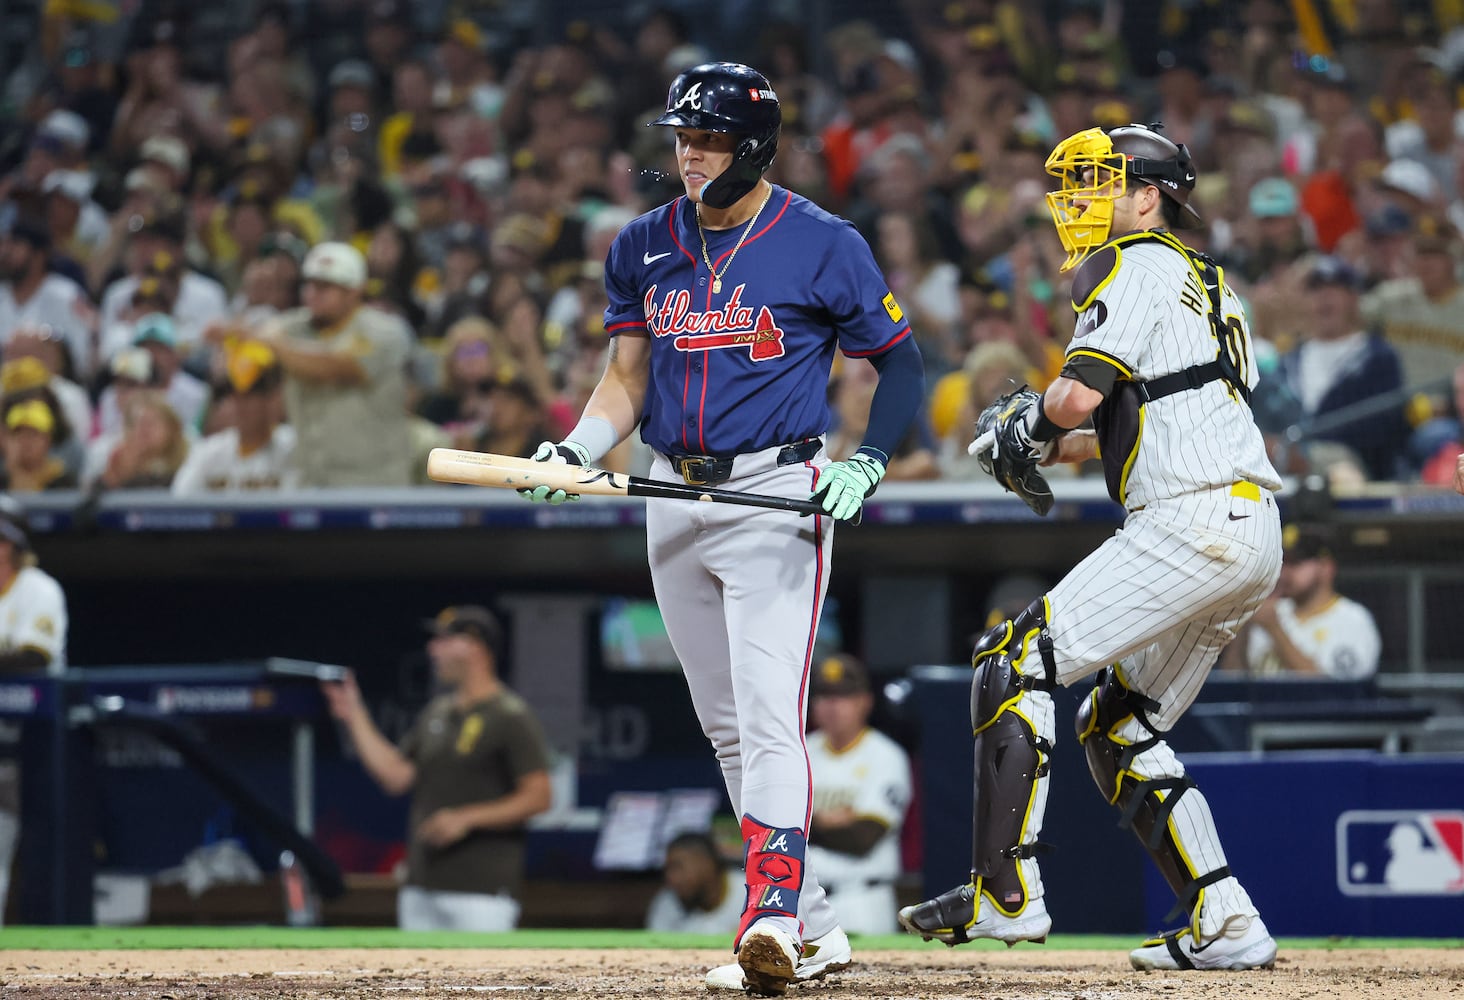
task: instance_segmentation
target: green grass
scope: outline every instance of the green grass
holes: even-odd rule
[[[289,948],[421,948],[650,949],[729,949],[726,935],[698,935],[619,930],[554,930],[530,929],[504,934],[405,932],[387,928],[292,928],[269,926],[234,927],[149,927],[125,928],[63,927],[7,927],[0,931],[0,950],[266,949]],[[1377,938],[1296,938],[1281,940],[1282,949],[1464,948],[1460,938],[1395,939]],[[1055,935],[1040,949],[1127,951],[1136,945],[1139,935]],[[855,950],[893,950],[942,949],[942,944],[922,942],[908,934],[855,938]],[[982,941],[963,947],[1003,949],[998,942]]]

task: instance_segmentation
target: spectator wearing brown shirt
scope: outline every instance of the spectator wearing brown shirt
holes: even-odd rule
[[[502,655],[503,635],[497,619],[483,607],[448,607],[427,625],[433,633],[427,648],[437,680],[448,690],[427,705],[399,746],[391,744],[372,721],[353,676],[322,686],[333,716],[342,722],[365,768],[382,789],[393,796],[411,792],[406,883],[398,896],[398,924],[404,930],[506,931],[516,927],[520,907],[515,898],[523,876],[525,822],[551,805],[547,747],[540,726],[527,704],[501,682],[496,669]]]

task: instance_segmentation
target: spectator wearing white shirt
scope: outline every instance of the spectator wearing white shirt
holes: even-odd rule
[[[178,350],[177,326],[172,317],[162,313],[149,313],[139,318],[133,328],[132,346],[146,350],[151,358],[151,382],[165,392],[169,404],[187,429],[195,432],[201,425],[210,397],[210,391],[207,383],[183,370]],[[114,431],[122,425],[122,410],[118,403],[115,390],[109,387],[101,396],[99,403],[101,429],[104,433]]]
[[[46,196],[46,213],[54,247],[77,261],[85,261],[107,241],[110,225],[107,214],[92,198],[95,180],[89,173],[72,170],[56,170],[47,175],[42,184],[42,191]]]
[[[88,321],[93,311],[84,291],[75,281],[47,270],[51,243],[48,228],[41,220],[21,215],[0,239],[0,343],[6,343],[21,326],[45,326],[60,334],[66,343],[74,371],[83,376],[90,371],[92,362],[92,331]]]
[[[264,344],[249,341],[225,347],[228,395],[219,403],[228,410],[228,426],[194,445],[170,487],[175,495],[196,495],[209,492],[237,492],[294,487],[296,476],[289,462],[296,442],[293,428],[281,422],[282,408],[280,389],[283,376],[272,350]]]
[[[122,320],[142,279],[159,258],[159,254],[166,254],[173,261],[183,262],[182,247],[185,236],[185,222],[180,214],[164,212],[146,222],[132,238],[126,254],[128,275],[113,282],[102,296],[101,328],[107,330]],[[181,271],[174,313],[177,320],[177,342],[180,352],[186,355],[202,343],[202,332],[209,324],[227,316],[227,300],[223,287],[215,280],[184,267]],[[110,360],[105,350],[101,361]]]
[[[109,384],[103,395],[109,392],[113,395],[118,412],[125,412],[131,398],[142,392],[158,387],[154,377],[151,355],[143,348],[129,347],[116,353],[108,364]],[[114,429],[100,431],[87,445],[82,466],[81,482],[84,488],[89,488],[101,477],[113,452],[123,437],[120,424]]]

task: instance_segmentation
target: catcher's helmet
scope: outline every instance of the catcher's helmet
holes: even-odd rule
[[[1061,187],[1046,197],[1062,242],[1070,255],[1061,270],[1069,270],[1110,237],[1114,200],[1126,194],[1130,180],[1152,186],[1181,208],[1175,228],[1195,228],[1203,224],[1197,212],[1188,203],[1197,175],[1187,148],[1160,134],[1158,125],[1133,124],[1106,131],[1096,127],[1079,133],[1059,143],[1047,160],[1046,171],[1062,181]]]
[[[698,197],[711,208],[727,208],[753,189],[774,161],[781,124],[781,104],[766,77],[751,68],[735,62],[705,63],[685,71],[674,80],[668,93],[665,112],[649,124],[680,127],[701,131],[734,133],[741,137],[734,150],[732,162],[722,174],[704,186]]]
[[[1125,155],[1127,176],[1152,185],[1182,208],[1175,228],[1197,228],[1203,225],[1201,218],[1188,202],[1196,182],[1197,174],[1187,147],[1181,143],[1176,143],[1160,133],[1161,125],[1156,123],[1149,126],[1134,124],[1113,129],[1108,132],[1114,150]]]

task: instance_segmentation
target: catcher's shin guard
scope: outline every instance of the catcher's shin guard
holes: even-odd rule
[[[1206,800],[1167,744],[1149,722],[1147,713],[1157,707],[1152,700],[1126,686],[1114,666],[1102,671],[1090,696],[1080,705],[1076,718],[1077,738],[1083,746],[1093,778],[1109,802],[1122,810],[1119,826],[1133,829],[1178,897],[1174,915],[1187,914],[1195,941],[1205,942],[1221,935],[1229,921],[1258,915],[1247,894],[1231,874]]]
[[[1056,734],[1051,694],[1054,673],[1049,669],[1038,675],[1026,675],[1005,652],[977,661],[971,696],[975,774],[973,793],[973,882],[1005,915],[1019,914],[1030,898],[1041,895],[1040,875],[1034,855],[1045,846],[1038,844],[1048,790],[1049,762]],[[1051,645],[1044,616],[1032,616],[1030,634],[1037,634],[1044,667],[1051,662]],[[1018,616],[1017,622],[1023,622],[1042,601]],[[1018,636],[1017,623],[1011,633]]]
[[[922,903],[902,909],[898,918],[906,930],[956,946],[976,938],[991,938],[1009,943],[1044,940],[1051,925],[1042,897],[1040,875],[1034,854],[1046,846],[1038,843],[1048,789],[1048,768],[1055,728],[1049,681],[1024,676],[1003,651],[978,657],[972,689],[971,714],[974,733],[973,852],[971,881]]]

